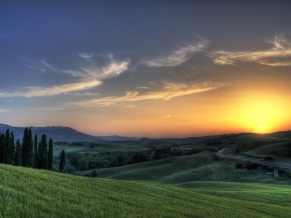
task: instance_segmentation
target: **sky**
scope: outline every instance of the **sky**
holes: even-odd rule
[[[291,129],[291,2],[282,0],[272,1],[265,0],[247,1],[170,1],[113,1],[29,1],[0,0],[0,123],[16,126],[68,126],[90,135],[117,135],[143,137],[183,137],[246,132],[265,133]]]

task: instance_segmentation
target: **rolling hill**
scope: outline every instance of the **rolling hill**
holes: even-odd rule
[[[2,217],[68,217],[72,218],[77,217],[187,217],[244,217],[242,218],[251,217],[290,217],[291,211],[290,207],[269,203],[244,200],[238,200],[226,195],[221,197],[203,193],[199,189],[203,189],[203,182],[200,187],[190,188],[184,188],[150,183],[134,182],[115,180],[86,178],[40,170],[36,170],[20,167],[11,166],[0,164],[0,213]],[[277,186],[275,191],[269,194],[269,198],[273,194],[284,195],[286,191],[286,186]],[[227,183],[216,184],[215,191],[217,186],[226,187]],[[208,182],[205,187],[209,187],[211,191],[211,186]],[[258,188],[260,184],[254,184],[254,188]],[[255,199],[254,192],[249,196]]]
[[[39,127],[34,127],[33,125],[32,129],[33,137],[36,133],[37,134],[39,139],[40,139],[42,134],[46,134],[47,138],[52,138],[55,142],[60,141],[72,142],[79,141],[90,141],[101,140],[96,137],[86,134],[80,132],[72,128],[68,127],[57,126]],[[0,124],[0,134],[2,131],[2,133],[6,131],[8,129],[13,132],[16,140],[18,139],[22,140],[24,129],[26,127],[17,127],[11,126],[4,124]]]
[[[217,181],[240,182],[274,183],[281,184],[289,184],[290,180],[291,172],[287,170],[280,170],[280,178],[276,179],[272,176],[266,175],[267,172],[272,172],[272,169],[242,170],[236,170],[234,165],[237,161],[224,158],[217,158],[214,153],[208,152],[203,152],[187,156],[176,156],[158,160],[116,167],[104,168],[96,169],[100,178],[115,179],[131,181],[142,181],[166,184],[177,185],[189,182],[198,181]],[[92,169],[87,171],[78,171],[77,175],[91,175]]]
[[[229,153],[235,153],[239,150],[240,155],[259,158],[263,158],[267,156],[272,157],[276,160],[281,161],[291,161],[291,138],[290,131],[286,131],[284,132],[280,132],[268,134],[241,134],[237,136],[235,140],[236,140],[237,144],[230,149]]]

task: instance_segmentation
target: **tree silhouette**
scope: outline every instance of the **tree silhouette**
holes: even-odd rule
[[[59,167],[61,173],[65,167],[66,161],[65,152],[63,149],[60,156],[60,160]]]
[[[49,141],[49,145],[48,158],[48,169],[51,170],[53,169],[53,141],[50,137]]]
[[[21,145],[19,139],[16,141],[16,149],[14,158],[14,162],[15,166],[21,166],[22,164],[21,156],[22,150]]]
[[[22,160],[22,166],[27,167],[32,167],[33,165],[33,150],[32,139],[31,128],[29,129],[26,127],[24,131],[23,139],[22,144],[22,156],[21,154]]]
[[[39,144],[38,153],[38,168],[41,169],[48,169],[48,156],[47,145],[46,136],[44,133],[41,138],[41,140]]]

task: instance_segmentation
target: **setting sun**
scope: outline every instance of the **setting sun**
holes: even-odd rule
[[[259,129],[262,130],[263,130],[263,126],[259,126]]]

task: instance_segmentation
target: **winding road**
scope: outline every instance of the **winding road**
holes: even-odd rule
[[[221,157],[233,159],[240,160],[249,161],[257,164],[263,166],[267,166],[274,169],[274,176],[277,177],[278,177],[278,168],[282,168],[291,170],[291,163],[286,162],[270,161],[263,160],[259,159],[246,157],[242,156],[227,154],[224,153],[230,148],[225,148],[220,150],[215,154]]]

